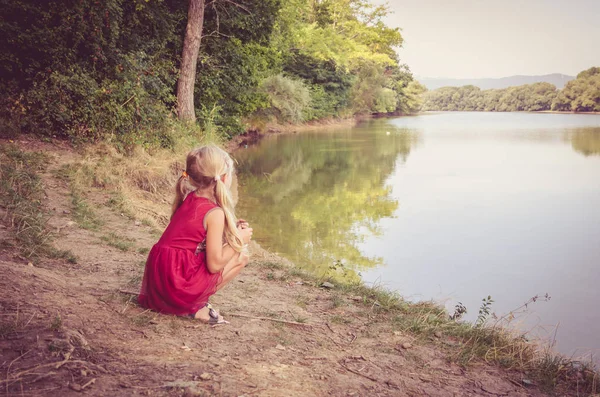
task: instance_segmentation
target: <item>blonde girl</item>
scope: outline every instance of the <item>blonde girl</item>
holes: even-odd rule
[[[171,221],[158,242],[152,247],[147,260],[139,300],[142,306],[162,313],[189,316],[211,324],[227,323],[208,303],[209,297],[237,276],[248,262],[247,248],[252,236],[252,230],[245,221],[236,219],[230,189],[234,169],[232,159],[225,151],[214,145],[209,145],[192,150],[187,157],[185,170],[177,181]]]

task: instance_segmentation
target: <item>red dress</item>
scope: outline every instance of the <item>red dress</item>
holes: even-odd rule
[[[174,214],[169,224],[159,241],[154,245],[149,254],[147,261],[139,299],[140,305],[158,312],[179,315],[186,315],[195,313],[207,303],[210,296],[216,291],[216,287],[222,281],[222,272],[212,274],[208,270],[206,262],[206,251],[202,250],[196,255],[196,250],[199,243],[204,241],[206,237],[206,231],[203,224],[204,216],[218,205],[205,198],[197,196],[191,192]]]

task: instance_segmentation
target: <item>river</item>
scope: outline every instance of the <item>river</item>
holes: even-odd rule
[[[515,313],[513,324],[534,338],[555,340],[556,350],[573,356],[600,356],[600,131],[600,115],[462,112],[440,112],[408,117],[371,120],[352,127],[266,137],[258,145],[237,151],[240,198],[237,212],[252,223],[258,243],[314,273],[352,281],[362,278],[366,283],[386,287],[411,300],[433,300],[445,305],[451,313],[458,301],[467,307],[466,320],[475,320],[483,297],[492,296],[492,311],[501,317],[536,296],[542,298]]]

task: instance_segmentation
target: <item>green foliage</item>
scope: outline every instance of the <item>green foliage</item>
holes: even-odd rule
[[[499,89],[481,90],[476,86],[444,87],[428,92],[424,96],[423,110],[453,111],[547,111],[600,112],[600,68],[593,67],[578,74],[577,78],[567,83],[563,90],[557,90],[555,86],[549,83],[538,83]]]
[[[424,97],[423,110],[464,111],[537,111],[550,110],[552,102],[556,97],[558,92],[555,86],[549,83],[534,83],[534,84],[498,89],[483,90],[471,85],[459,87],[444,87],[426,93]]]
[[[292,79],[281,75],[268,77],[262,84],[262,88],[268,95],[271,105],[266,111],[276,116],[279,121],[288,122],[300,122],[304,120],[304,113],[310,102],[310,94],[308,89],[301,81]]]
[[[170,58],[166,47],[180,40],[175,28],[178,21],[177,13],[171,11],[165,2],[123,1],[115,0],[100,2],[89,0],[58,2],[54,1],[10,2],[0,0],[11,17],[10,22],[0,22],[0,36],[10,37],[2,42],[0,66],[6,77],[0,84],[0,89],[6,93],[0,101],[3,109],[0,115],[3,120],[8,120],[15,130],[46,135],[68,137],[74,140],[88,140],[108,136],[124,145],[147,144],[162,146],[172,145],[165,122],[168,118],[169,108],[173,103],[172,87],[176,79],[174,60]]]
[[[556,98],[552,104],[552,110],[582,112],[600,112],[600,67],[593,67],[578,74],[576,79],[569,82]]]
[[[0,0],[5,17],[0,22],[0,71],[3,77],[0,83],[0,126],[3,135],[13,136],[21,132],[66,138],[76,142],[105,139],[127,152],[137,145],[149,147],[173,147],[178,136],[173,113],[180,55],[187,21],[187,3],[177,0],[114,0],[16,1]],[[395,51],[403,42],[399,29],[386,26],[383,21],[389,12],[386,6],[373,5],[369,0],[329,0],[317,2],[306,0],[225,1],[217,0],[206,4],[195,88],[195,104],[200,125],[214,133],[218,130],[230,137],[245,130],[244,119],[276,110],[281,120],[296,122],[361,113],[415,111],[419,106],[413,102],[412,76],[406,67],[399,66]],[[282,78],[297,82],[287,85],[294,93],[292,102],[275,104],[278,98],[267,94],[261,85]]]

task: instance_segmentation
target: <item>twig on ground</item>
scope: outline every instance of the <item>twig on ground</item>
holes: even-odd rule
[[[93,378],[82,386],[81,389],[82,390],[91,385],[92,383],[93,385],[96,381],[96,378]]]
[[[366,378],[372,381],[379,383],[379,380],[375,378],[357,371],[350,368],[343,364],[344,363],[339,362],[339,363],[342,367],[348,371],[358,375]]]
[[[122,289],[119,289],[118,292],[121,293],[131,295],[139,295],[139,292],[135,292]]]
[[[10,370],[13,364],[33,350],[31,349],[29,350],[13,360],[12,360],[7,369],[6,375],[7,383],[6,388],[7,396],[9,391],[8,388],[8,381]]]
[[[228,313],[227,316],[240,317],[254,319],[268,321],[276,322],[294,325],[304,326],[308,327],[312,327],[312,325],[311,324],[296,322],[297,321],[292,321],[277,319],[265,317],[260,317],[243,314],[237,313]]]
[[[356,339],[358,337],[354,334],[352,334],[352,338],[348,344],[352,344]]]

